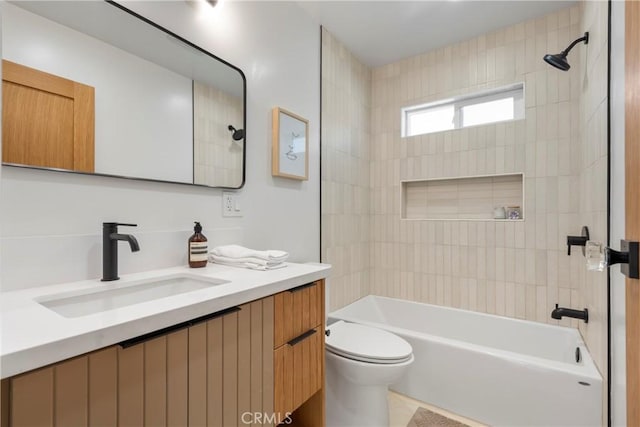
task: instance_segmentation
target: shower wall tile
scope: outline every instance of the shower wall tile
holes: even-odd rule
[[[333,264],[330,310],[337,308],[367,294],[390,296],[547,323],[579,328],[602,374],[606,376],[606,274],[587,272],[579,250],[567,257],[565,236],[579,233],[583,224],[589,226],[593,240],[606,242],[607,94],[607,3],[586,1],[572,7],[368,71],[334,38],[323,29],[323,200],[323,260]],[[444,220],[427,221],[401,220],[401,180],[451,178],[502,173],[524,173],[524,222]],[[516,83],[525,82],[525,119],[401,139],[400,108]],[[564,73],[549,66],[541,59],[547,52],[559,52],[585,31],[590,31],[590,44],[577,46],[571,53],[571,71]],[[574,319],[552,320],[550,314],[555,304],[578,309],[587,307],[591,313],[588,326]]]
[[[194,183],[212,186],[236,187],[241,184],[243,154],[241,142],[233,141],[228,128],[230,124],[241,129],[243,125],[243,106],[240,97],[222,91],[214,87],[194,81],[193,91],[194,95]]]
[[[579,327],[592,348],[599,367],[606,368],[605,349],[599,344],[606,341],[602,324],[585,325],[569,318],[556,322],[549,315],[555,303],[578,308],[588,305],[606,319],[606,298],[603,277],[586,275],[583,261],[578,255],[566,256],[566,235],[579,233],[583,224],[589,225],[602,242],[606,237],[606,32],[606,4],[587,2],[568,9],[376,69],[372,71],[373,117],[371,157],[372,213],[372,245],[371,270],[375,291],[384,295],[401,296],[406,294],[401,286],[385,284],[388,278],[414,272],[415,287],[425,290],[413,294],[420,300],[538,321]],[[399,232],[405,223],[400,218],[399,179],[423,179],[517,172],[525,173],[525,222],[521,224],[435,220],[427,225],[413,223],[420,233],[405,235]],[[526,119],[518,121],[400,139],[400,108],[521,81],[525,82]],[[560,73],[540,60],[545,53],[558,51],[587,29],[599,34],[587,49],[576,49],[571,73]],[[421,249],[413,254],[411,263],[404,263],[402,246],[416,241]],[[583,22],[581,16],[589,16],[589,22]]]
[[[607,239],[607,132],[608,30],[608,7],[607,2],[584,2],[580,24],[581,33],[589,32],[589,48],[577,51],[583,72],[579,88],[581,92],[580,113],[577,125],[582,131],[582,149],[580,157],[572,157],[572,161],[579,166],[579,174],[574,184],[581,197],[576,202],[579,206],[578,222],[589,227],[591,240],[605,243]],[[586,272],[584,268],[578,268],[572,272],[576,280],[571,292],[572,304],[579,308],[585,307],[589,308],[589,324],[579,322],[578,326],[606,383],[607,367],[607,293],[605,272]],[[606,388],[604,388],[603,406],[605,410],[603,416],[606,425]],[[618,248],[618,242],[611,242],[611,247]]]
[[[575,249],[572,256],[566,256],[566,235],[579,233],[583,224],[590,227],[593,240],[606,241],[606,87],[607,77],[606,2],[584,2],[576,6],[372,70],[371,199],[371,293],[404,298],[411,294],[417,300],[530,320],[580,328],[600,370],[606,375],[606,280],[603,273],[586,273],[583,257]],[[447,220],[427,221],[401,220],[401,180],[449,178],[500,173],[524,173],[524,223]],[[525,120],[404,138],[400,138],[400,108],[518,82],[525,82]],[[588,47],[581,45],[571,52],[571,72],[560,72],[541,61],[546,52],[558,52],[588,29],[591,38]],[[586,325],[573,319],[554,320],[549,316],[556,303],[579,309],[587,306],[595,317]],[[410,291],[393,277],[413,277]],[[411,210],[418,213],[427,206],[412,205]]]
[[[413,274],[412,291],[417,300],[556,324],[549,316],[562,288],[568,304],[581,276],[579,272],[560,274],[572,271],[572,259],[566,256],[564,244],[566,235],[577,232],[580,207],[581,166],[569,166],[577,159],[589,159],[583,153],[581,135],[582,64],[576,60],[571,73],[560,73],[540,60],[545,53],[558,50],[580,33],[581,5],[567,9],[372,70],[371,199],[371,269],[372,293],[401,297],[407,293],[402,286],[385,282],[391,277]],[[401,220],[401,180],[413,180],[495,174],[524,172],[524,223],[481,222],[442,220],[425,222]],[[525,119],[516,121],[404,138],[400,137],[400,108],[518,82],[525,82]],[[572,321],[565,319],[561,323],[570,327]],[[416,213],[424,208],[411,206]]]
[[[327,31],[322,29],[322,165],[321,186],[322,224],[321,251],[322,261],[332,264],[333,268],[329,282],[329,310],[334,310],[370,293],[370,241],[371,227],[370,223],[371,189],[370,157],[371,123],[371,71],[357,60],[344,46]],[[412,299],[414,294],[405,292],[406,298]],[[409,284],[406,280],[403,287],[398,286],[398,290],[406,288]]]

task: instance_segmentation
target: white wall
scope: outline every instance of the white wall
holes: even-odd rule
[[[2,261],[2,290],[101,276],[101,259],[100,234],[102,221],[136,222],[139,227],[130,231],[139,237],[141,252],[132,254],[122,245],[120,273],[124,273],[186,263],[186,242],[195,219],[201,221],[212,245],[234,241],[259,249],[276,248],[290,251],[292,261],[319,261],[319,27],[296,4],[280,2],[227,2],[207,16],[183,1],[161,2],[126,2],[128,7],[243,69],[247,77],[247,179],[245,187],[239,191],[244,218],[221,218],[221,191],[180,185],[153,183],[10,168],[3,167],[0,191],[0,257]],[[310,120],[310,143],[309,182],[294,181],[271,177],[271,108],[278,105]]]
[[[611,206],[610,221],[611,227],[610,246],[615,249],[619,249],[619,241],[624,238],[625,230],[625,163],[624,159],[625,137],[625,77],[624,73],[625,31],[624,2],[612,1],[611,34],[611,148],[610,170],[611,174]],[[612,425],[619,426],[626,426],[626,361],[625,320],[625,278],[619,271],[620,266],[613,266],[611,270],[611,334],[612,344],[611,367],[611,382],[612,404],[611,411]]]
[[[95,171],[99,173],[183,182],[193,182],[192,80],[113,46],[10,4],[5,4],[3,11],[3,58],[27,66],[92,86],[95,90]]]

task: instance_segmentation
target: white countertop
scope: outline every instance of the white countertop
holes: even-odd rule
[[[254,300],[329,276],[330,265],[313,263],[305,264],[287,263],[287,267],[268,271],[258,271],[224,266],[210,263],[204,268],[177,267],[141,273],[122,275],[120,280],[108,283],[115,287],[124,286],[136,281],[157,278],[173,274],[184,274],[228,280],[229,283],[213,286],[207,288],[74,318],[64,317],[38,303],[35,299],[66,292],[80,291],[106,284],[98,279],[0,293],[0,323],[1,327],[0,366],[1,378],[5,378],[78,355],[112,345],[122,341]]]

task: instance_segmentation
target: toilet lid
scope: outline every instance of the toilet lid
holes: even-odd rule
[[[339,321],[329,325],[330,335],[326,337],[325,344],[328,351],[350,359],[374,363],[386,364],[403,362],[411,357],[412,347],[407,341],[387,331],[363,325]]]

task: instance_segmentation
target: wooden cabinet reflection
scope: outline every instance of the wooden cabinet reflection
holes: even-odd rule
[[[9,163],[86,172],[94,172],[95,115],[95,92],[93,87],[8,61],[2,60],[2,162]]]

